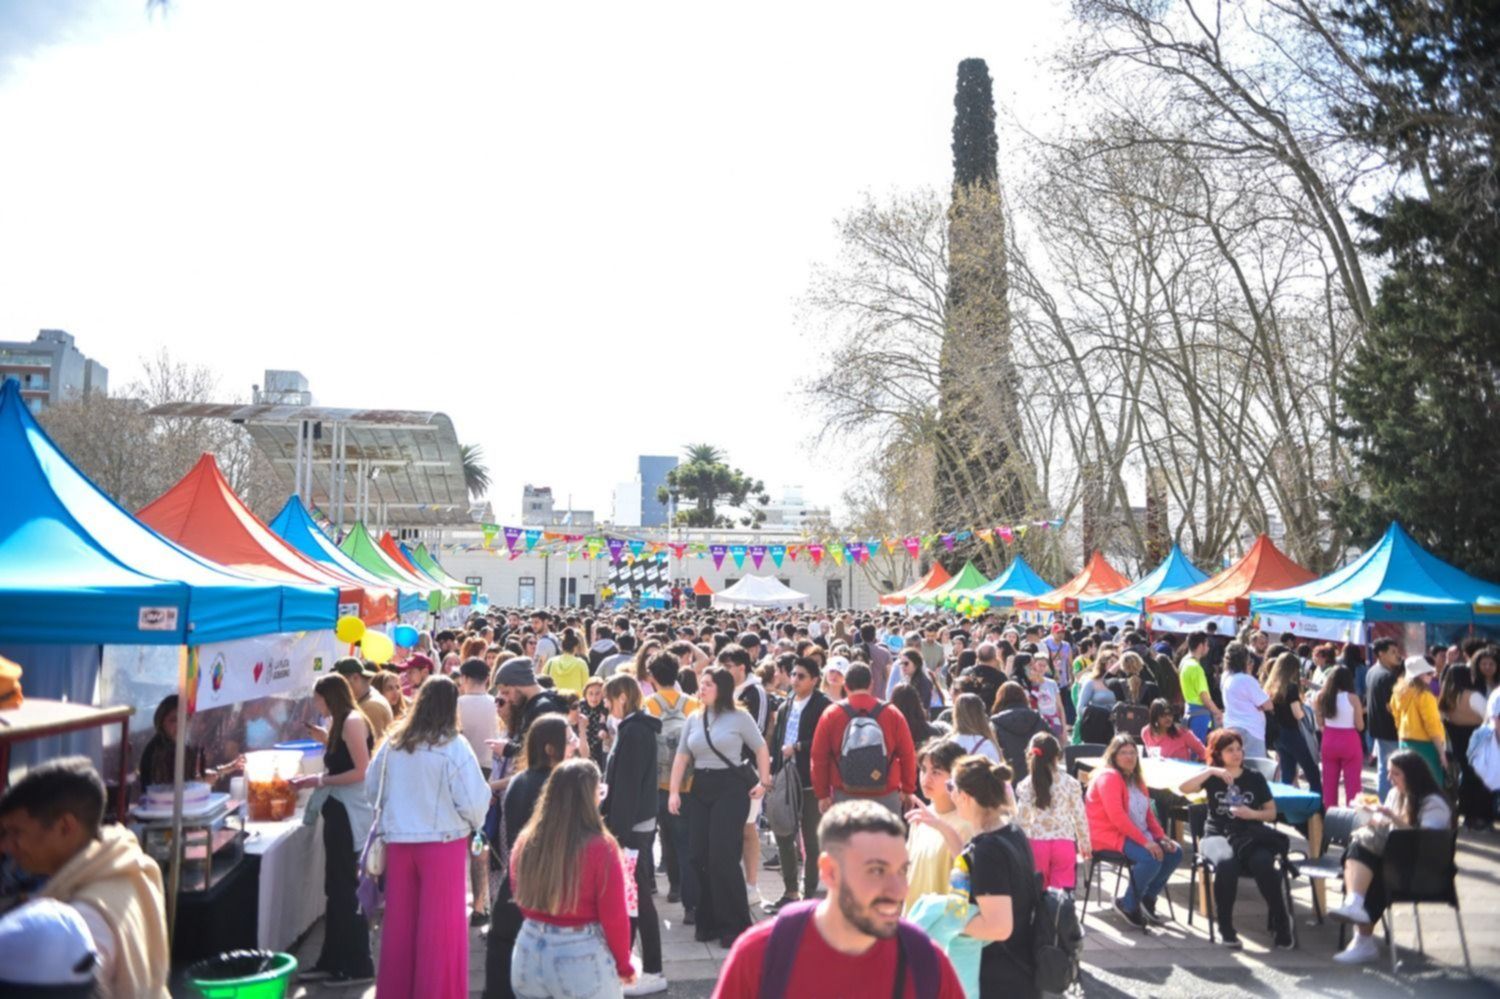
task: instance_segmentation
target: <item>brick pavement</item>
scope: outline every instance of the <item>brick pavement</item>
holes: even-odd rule
[[[1293,951],[1272,951],[1265,927],[1265,906],[1251,880],[1242,881],[1235,917],[1245,949],[1236,953],[1209,942],[1203,918],[1187,926],[1188,878],[1185,867],[1175,875],[1169,889],[1179,921],[1145,936],[1107,909],[1091,907],[1086,922],[1083,993],[1090,996],[1181,996],[1199,999],[1222,995],[1281,995],[1436,996],[1500,995],[1500,833],[1463,833],[1460,837],[1460,896],[1475,977],[1466,976],[1453,913],[1438,906],[1425,906],[1421,920],[1426,960],[1414,954],[1416,931],[1410,906],[1395,912],[1395,931],[1406,959],[1400,974],[1392,976],[1383,950],[1379,964],[1349,970],[1330,961],[1337,949],[1338,923],[1313,924],[1310,896],[1306,881],[1298,882],[1294,895],[1300,947]],[[656,899],[663,926],[664,969],[674,997],[707,996],[727,951],[714,944],[693,941],[693,927],[681,925],[681,906],[665,903],[665,879],[661,879],[662,893]],[[471,994],[480,996],[483,988],[483,941],[478,932],[471,932]],[[374,997],[375,988],[297,988],[294,997]],[[781,886],[779,872],[765,870],[758,881],[765,898],[779,897]],[[297,951],[306,963],[315,958],[321,935],[321,923]],[[1294,847],[1305,845],[1293,833]],[[1329,893],[1337,905],[1337,889]]]

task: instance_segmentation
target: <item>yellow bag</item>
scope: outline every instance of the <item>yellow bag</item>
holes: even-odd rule
[[[0,710],[8,710],[18,708],[24,701],[20,680],[23,670],[19,665],[3,657],[0,657]]]

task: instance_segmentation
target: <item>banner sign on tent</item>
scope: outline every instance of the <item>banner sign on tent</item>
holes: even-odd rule
[[[196,694],[191,710],[201,711],[274,695],[304,696],[316,678],[330,670],[338,657],[338,644],[332,630],[260,636],[221,643],[208,643],[199,647]]]

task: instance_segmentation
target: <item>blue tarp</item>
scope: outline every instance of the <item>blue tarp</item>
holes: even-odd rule
[[[1158,593],[1186,588],[1206,580],[1209,576],[1188,559],[1175,543],[1170,553],[1156,569],[1130,586],[1116,592],[1079,601],[1079,614],[1087,620],[1132,618],[1139,622],[1145,612],[1145,599]]]
[[[1492,623],[1500,609],[1500,585],[1477,579],[1424,550],[1399,524],[1393,522],[1379,541],[1352,563],[1327,576],[1293,588],[1251,594],[1251,615],[1261,614],[1368,622],[1383,621],[1446,624]]]
[[[264,634],[331,627],[337,613],[338,593],[333,587],[294,586],[253,580],[203,560],[159,536],[114,502],[75,467],[36,424],[13,379],[0,387],[0,643],[127,644],[199,644]]]
[[[1018,554],[1009,566],[996,578],[983,586],[971,591],[965,591],[966,596],[982,595],[989,599],[992,607],[1003,607],[1012,605],[1015,600],[1040,596],[1051,591],[1054,587],[1041,578],[1030,566],[1022,555]]]
[[[296,495],[292,495],[268,526],[289,545],[315,561],[329,565],[345,575],[377,587],[394,588],[393,584],[367,571],[335,545],[317,525]],[[426,595],[407,590],[398,590],[398,614],[425,610],[427,606]]]

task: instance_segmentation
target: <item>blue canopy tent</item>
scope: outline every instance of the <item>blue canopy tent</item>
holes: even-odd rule
[[[8,380],[0,390],[0,569],[0,644],[123,645],[194,645],[257,635],[328,628],[337,615],[338,589],[252,580],[195,556],[147,528],[95,486],[47,437],[24,404],[17,384]]]
[[[1251,614],[1262,630],[1285,631],[1330,639],[1359,640],[1362,626],[1375,622],[1406,622],[1433,625],[1495,624],[1500,616],[1500,585],[1479,579],[1439,559],[1420,546],[1399,524],[1393,522],[1378,542],[1350,564],[1325,577],[1292,588],[1251,594]]]
[[[1141,621],[1145,613],[1145,599],[1160,592],[1182,589],[1204,581],[1209,577],[1188,559],[1175,543],[1167,557],[1150,573],[1131,585],[1116,592],[1079,600],[1079,614],[1089,621],[1104,619],[1107,623],[1120,624],[1127,620]]]
[[[347,555],[323,533],[296,495],[292,495],[268,526],[292,547],[313,560],[335,567],[339,572],[378,587],[392,587],[391,583],[376,576]],[[427,606],[426,594],[398,589],[398,614],[426,611]]]
[[[973,597],[982,596],[989,600],[992,608],[1012,607],[1017,599],[1037,597],[1049,592],[1054,588],[1036,573],[1022,555],[1017,554],[1014,560],[999,576],[980,587],[964,591],[959,595]]]

